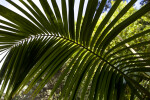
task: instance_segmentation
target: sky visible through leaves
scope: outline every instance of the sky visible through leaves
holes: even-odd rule
[[[25,15],[18,10],[10,4],[5,1],[6,0],[1,0],[0,5],[2,5],[14,11],[19,14],[28,19]],[[79,2],[81,0],[75,0],[74,12],[75,14],[75,20],[77,20],[77,16],[78,12]],[[20,0],[11,0],[13,1],[17,4],[23,8],[27,11],[30,12],[18,1]],[[34,3],[40,8],[43,13],[44,13],[44,12],[38,0],[34,0]],[[142,0],[137,0],[137,1],[134,6],[138,9],[140,8],[140,1]],[[60,0],[56,0],[58,4],[60,10],[61,12],[61,1]],[[89,0],[85,0],[84,10],[83,14],[84,16],[86,6],[88,1]],[[0,53],[0,60],[4,57],[5,53],[3,54]],[[48,1],[50,5],[51,6],[52,6],[50,0],[48,0]],[[7,19],[4,19],[4,18],[0,16],[0,19],[5,20]],[[3,62],[0,63],[0,69],[1,67]],[[27,3],[28,3],[27,0],[24,1]],[[127,0],[128,3],[130,0]],[[1,22],[0,25],[2,25]],[[65,0],[67,1],[69,0]],[[0,86],[1,88],[1,84]]]

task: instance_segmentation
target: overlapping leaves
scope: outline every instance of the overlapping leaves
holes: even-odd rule
[[[90,100],[97,99],[109,99],[114,100],[123,98],[129,88],[132,100],[136,96],[141,99],[146,98],[150,98],[150,94],[148,90],[141,85],[139,80],[149,80],[150,64],[148,58],[150,57],[150,53],[134,53],[130,52],[130,48],[136,48],[144,45],[148,45],[150,41],[146,41],[134,44],[127,47],[125,45],[126,43],[150,33],[149,29],[133,36],[117,44],[109,50],[107,48],[110,44],[120,32],[143,15],[150,11],[150,3],[144,6],[118,25],[115,25],[118,20],[129,10],[136,1],[137,0],[131,0],[113,20],[110,24],[108,23],[110,19],[122,0],[116,0],[116,1],[94,33],[95,27],[101,15],[107,0],[102,0],[98,7],[98,0],[89,0],[85,12],[84,18],[82,20],[83,7],[86,0],[80,0],[79,8],[76,25],[74,19],[74,0],[61,0],[61,12],[55,0],[51,0],[52,8],[49,4],[47,0],[39,0],[45,14],[44,15],[32,0],[28,0],[28,4],[22,0],[19,1],[33,14],[31,15],[17,4],[10,0],[6,0],[29,18],[27,19],[5,7],[0,4],[0,15],[10,21],[0,20],[1,25],[0,26],[0,52],[7,52],[4,60],[5,60],[0,72],[0,82],[2,85],[0,92],[0,96],[2,96],[8,83],[8,87],[6,93],[5,98],[9,100],[22,90],[25,85],[29,84],[25,92],[28,92],[42,76],[44,78],[39,84],[32,96],[35,97],[48,81],[61,69],[61,75],[50,94],[50,98],[65,78],[65,82],[59,99],[74,99],[78,97],[82,99],[86,99],[89,98]],[[123,55],[116,56],[119,53]],[[107,27],[106,24],[109,24]],[[63,66],[67,64],[67,66]]]

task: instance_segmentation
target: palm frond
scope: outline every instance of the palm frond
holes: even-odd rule
[[[98,0],[89,0],[85,11],[85,15],[83,15],[83,8],[86,0],[80,0],[77,20],[75,23],[74,6],[75,0],[61,0],[61,11],[59,10],[59,6],[55,0],[51,0],[51,6],[47,0],[39,0],[44,12],[44,14],[32,0],[27,0],[28,4],[22,0],[19,1],[29,10],[29,12],[25,10],[17,4],[10,0],[5,0],[11,4],[24,14],[29,19],[27,19],[11,10],[1,5],[0,6],[0,15],[8,20],[6,21],[0,19],[0,36],[0,51],[7,52],[0,72],[0,82],[2,85],[0,91],[0,98],[3,94],[6,87],[5,99],[9,100],[19,93],[27,83],[28,86],[24,93],[29,92],[36,83],[42,78],[42,80],[36,88],[32,95],[33,99],[47,83],[57,72],[61,70],[61,74],[52,90],[49,98],[50,99],[61,83],[64,82],[64,86],[60,94],[59,99],[75,99],[79,97],[81,99],[89,99],[91,100],[96,99],[100,100],[107,99],[115,100],[122,99],[129,89],[131,96],[130,98],[134,98],[133,94],[141,99],[146,98],[150,98],[150,91],[145,88],[138,80],[141,79],[149,81],[150,77],[150,64],[149,62],[150,52],[140,52],[134,53],[129,50],[132,49],[144,46],[149,46],[150,41],[148,40],[138,43],[135,42],[126,48],[125,44],[142,37],[150,33],[149,29],[134,35],[120,42],[114,46],[110,46],[113,41],[125,28],[145,14],[150,11],[150,3],[147,4],[123,21],[116,25],[116,24],[127,12],[137,0],[131,0],[109,24],[109,22],[122,0],[117,0],[99,25],[95,32],[94,31],[97,24],[102,13],[107,0],[102,0],[99,6]],[[6,88],[7,83],[8,87]]]

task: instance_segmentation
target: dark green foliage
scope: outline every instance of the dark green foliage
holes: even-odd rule
[[[143,48],[149,48],[150,40],[145,38],[150,34],[147,24],[139,30],[137,35],[133,28],[128,34],[129,36],[125,37],[125,30],[127,30],[129,26],[148,12],[150,11],[150,3],[148,3],[140,9],[134,12],[131,16],[127,16],[123,21],[120,21],[127,12],[137,0],[131,0],[123,9],[118,11],[118,15],[114,17],[114,15],[122,1],[123,0],[116,0],[105,17],[104,17],[102,13],[105,8],[105,4],[109,1],[105,0],[102,0],[99,6],[98,0],[89,0],[86,8],[85,15],[82,14],[85,2],[84,0],[80,0],[79,9],[76,24],[74,17],[74,2],[77,0],[61,0],[62,9],[60,11],[56,1],[52,0],[50,6],[47,0],[40,0],[40,3],[43,9],[44,15],[32,0],[27,0],[28,4],[22,0],[19,1],[32,13],[32,15],[10,0],[6,1],[14,6],[30,19],[27,19],[5,7],[0,4],[0,15],[10,21],[0,20],[1,25],[0,26],[0,52],[7,52],[4,61],[4,63],[0,71],[0,82],[2,86],[0,90],[0,97],[2,96],[8,83],[8,87],[5,96],[5,100],[9,100],[18,94],[22,90],[24,86],[29,85],[25,91],[27,93],[34,87],[32,98],[35,98],[37,94],[41,91],[43,87],[59,73],[60,74],[50,94],[49,99],[53,96],[60,84],[62,89],[59,93],[59,99],[69,100],[78,99],[85,100],[83,99],[110,100],[132,99],[136,98],[143,99],[150,99],[150,92],[145,84],[149,82],[150,76],[150,65],[149,60],[150,56],[150,52],[146,52],[147,49],[140,49]],[[124,36],[123,39],[117,40],[117,36]],[[142,41],[137,40],[143,38]],[[37,82],[39,83],[35,89]],[[138,50],[136,53],[134,49]],[[98,22],[102,19],[101,23]],[[144,19],[147,23],[147,19]]]

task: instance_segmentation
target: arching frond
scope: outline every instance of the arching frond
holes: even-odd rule
[[[42,78],[32,95],[33,99],[47,83],[50,79],[51,80],[59,70],[61,74],[53,88],[49,97],[50,99],[63,81],[64,85],[60,94],[59,99],[67,99],[71,100],[76,98],[94,100],[92,99],[101,100],[122,100],[127,93],[131,94],[130,99],[133,99],[135,94],[139,99],[150,98],[150,91],[143,86],[140,82],[143,80],[150,80],[150,64],[149,60],[150,56],[150,52],[141,51],[133,52],[131,49],[139,48],[143,46],[148,47],[150,43],[150,40],[141,41],[138,44],[135,40],[149,34],[150,30],[144,30],[141,32],[118,42],[113,46],[110,45],[124,29],[150,11],[150,3],[145,5],[123,21],[118,24],[117,23],[127,12],[137,0],[131,0],[110,23],[111,18],[119,6],[122,0],[116,0],[105,17],[101,22],[95,30],[95,28],[101,16],[107,0],[102,0],[99,5],[98,0],[88,0],[87,6],[85,10],[85,15],[83,15],[85,3],[85,0],[80,0],[78,6],[79,6],[77,18],[75,22],[75,10],[74,5],[77,0],[61,0],[61,8],[55,0],[50,0],[51,4],[46,0],[39,0],[43,11],[31,0],[27,0],[27,2],[20,0],[20,3],[26,7],[28,11],[24,10],[21,6],[10,0],[5,0],[24,14],[28,18],[26,18],[11,10],[11,8],[7,8],[0,4],[0,16],[1,16],[8,20],[4,20],[0,19],[0,52],[7,52],[4,58],[4,62],[0,71],[0,84],[1,82],[0,97],[1,97],[6,89],[5,99],[9,100],[19,93],[23,88],[24,86],[28,84],[28,86],[24,93],[29,92],[36,83]],[[134,41],[133,44],[126,46],[129,42]]]

